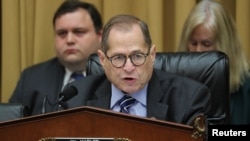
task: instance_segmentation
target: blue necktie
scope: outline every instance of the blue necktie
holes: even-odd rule
[[[74,73],[70,76],[76,80],[78,80],[84,78],[83,74],[81,73]]]
[[[119,104],[121,108],[120,112],[127,113],[129,113],[129,111],[128,111],[131,106],[136,102],[136,101],[137,100],[132,97],[128,95],[124,95],[123,98],[122,97],[119,101]]]

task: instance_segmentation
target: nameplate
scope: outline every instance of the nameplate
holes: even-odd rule
[[[64,137],[66,138],[58,137],[50,137],[46,138],[43,138],[38,141],[131,141],[130,139],[126,138],[74,138]]]

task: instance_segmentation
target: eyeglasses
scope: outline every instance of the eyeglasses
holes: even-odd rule
[[[136,66],[140,66],[144,64],[147,56],[149,55],[149,50],[147,54],[141,53],[132,54],[127,57],[127,56],[120,54],[121,55],[117,55],[110,57],[109,58],[106,54],[106,56],[114,67],[119,68],[124,67],[125,63],[126,65],[127,59],[128,58],[129,58],[133,65]]]

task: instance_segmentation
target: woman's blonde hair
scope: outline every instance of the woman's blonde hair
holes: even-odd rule
[[[218,50],[223,52],[227,55],[229,59],[230,71],[230,92],[232,93],[236,91],[244,81],[247,76],[249,76],[249,64],[247,59],[241,47],[241,43],[240,41],[238,32],[236,28],[235,22],[233,18],[229,12],[225,9],[221,3],[215,1],[209,0],[202,0],[193,8],[189,14],[188,18],[187,18],[183,27],[181,36],[178,48],[178,51],[188,51],[188,43],[191,36],[192,32],[197,26],[202,25],[212,32],[215,36],[215,45]]]

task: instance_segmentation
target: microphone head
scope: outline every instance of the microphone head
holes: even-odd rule
[[[64,89],[60,95],[60,100],[58,100],[64,102],[70,99],[78,94],[78,91],[76,87],[74,86],[68,86],[68,87]]]

